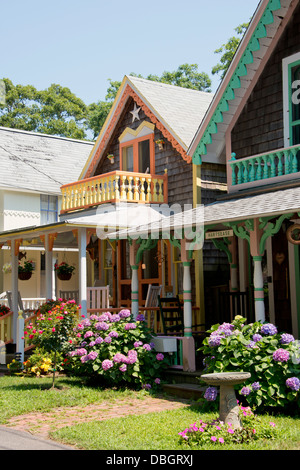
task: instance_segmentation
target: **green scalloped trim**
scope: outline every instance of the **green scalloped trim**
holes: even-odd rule
[[[267,36],[266,26],[274,22],[273,12],[281,8],[281,0],[270,0],[247,46],[223,95],[219,102],[219,103],[192,157],[193,164],[198,165],[202,165],[202,156],[207,154],[207,145],[212,143],[212,135],[218,132],[218,124],[223,122],[223,113],[228,111],[229,107],[229,102],[235,98],[235,90],[241,87],[241,83],[240,78],[246,76],[248,73],[246,65],[253,63],[253,52],[260,50],[260,44],[259,40]]]

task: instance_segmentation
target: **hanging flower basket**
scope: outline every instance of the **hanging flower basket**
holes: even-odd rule
[[[25,261],[23,267],[19,262],[18,273],[18,278],[21,280],[28,280],[31,278],[33,270],[35,269],[35,266],[33,261]]]
[[[159,140],[157,140],[155,141],[159,148],[159,150],[163,150],[164,148],[165,142],[161,139]]]
[[[69,263],[63,262],[58,265],[59,264],[55,264],[55,270],[57,274],[58,279],[63,280],[70,280],[72,276],[72,274],[75,269],[75,267],[68,264]]]
[[[70,280],[72,276],[72,273],[57,273],[57,275],[58,279],[63,280]]]
[[[12,271],[12,267],[11,263],[5,263],[3,266],[2,271],[4,274],[11,273]]]
[[[108,156],[107,154],[107,157],[112,165],[114,162],[114,155],[113,154],[109,154]]]
[[[29,280],[31,278],[32,274],[32,272],[28,272],[24,271],[25,272],[19,272],[18,274],[18,278],[21,280]]]

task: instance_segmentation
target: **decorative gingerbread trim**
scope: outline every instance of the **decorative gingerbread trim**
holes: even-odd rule
[[[300,245],[300,240],[295,240],[293,237],[293,232],[296,230],[300,230],[300,225],[298,224],[294,224],[287,229],[286,236],[289,242],[295,245]]]
[[[99,159],[101,153],[104,149],[116,123],[124,107],[125,103],[130,96],[136,103],[136,104],[142,108],[145,114],[151,121],[160,131],[166,139],[170,142],[172,146],[181,156],[187,163],[191,163],[192,157],[188,156],[186,152],[178,142],[171,134],[156,117],[153,113],[137,94],[133,91],[131,87],[127,84],[123,94],[110,122],[108,127],[105,132],[90,164],[86,173],[85,178],[93,176],[92,173]]]

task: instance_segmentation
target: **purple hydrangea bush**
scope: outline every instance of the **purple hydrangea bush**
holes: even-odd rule
[[[232,323],[217,324],[212,326],[200,349],[204,355],[205,373],[242,371],[251,373],[251,378],[243,384],[235,387],[242,400],[252,407],[259,409],[270,407],[286,407],[290,404],[300,404],[299,392],[300,388],[300,344],[291,334],[278,332],[277,327],[270,323],[255,322],[247,325],[245,317],[237,316]],[[216,400],[218,395],[210,390],[203,396],[209,401]]]
[[[92,315],[88,318],[83,318],[74,329],[73,349],[69,354],[68,370],[74,374],[102,378],[105,384],[112,385],[125,384],[149,390],[158,387],[161,381],[161,375],[167,364],[167,358],[161,353],[155,351],[150,331],[147,327],[144,316],[140,314],[133,320],[130,310],[124,309],[114,314],[108,312]]]

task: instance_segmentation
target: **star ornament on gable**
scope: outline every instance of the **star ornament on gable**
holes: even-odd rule
[[[134,107],[133,111],[130,111],[130,113],[131,113],[133,117],[132,118],[132,122],[136,121],[134,120],[137,119],[135,120],[140,120],[139,114],[140,108],[141,110],[140,106],[138,109],[136,103],[134,103]]]

